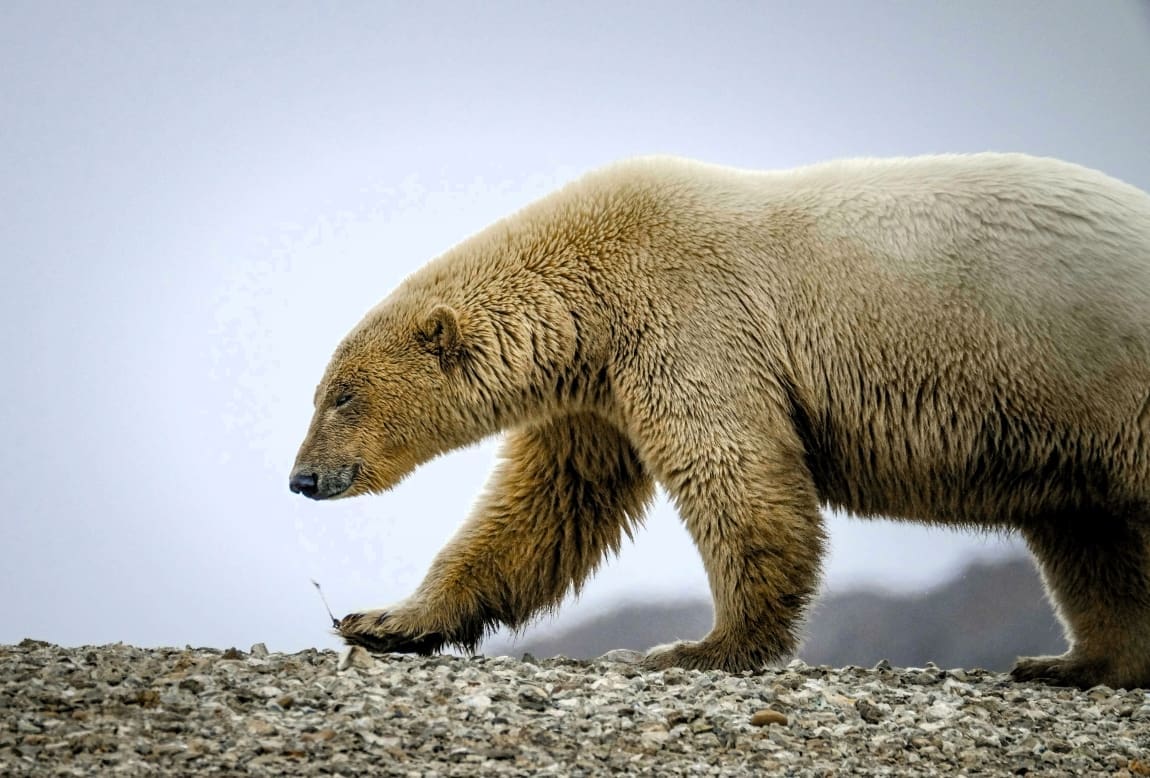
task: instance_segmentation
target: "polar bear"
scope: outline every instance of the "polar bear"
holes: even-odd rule
[[[389,608],[350,614],[338,626],[346,641],[376,650],[432,652],[448,644],[472,649],[496,625],[521,626],[578,587],[641,521],[657,482],[669,493],[702,557],[714,600],[715,626],[702,640],[656,647],[646,657],[648,667],[753,669],[794,652],[805,607],[816,590],[825,540],[820,504],[857,514],[1019,532],[1035,555],[1072,647],[1063,656],[1020,659],[1015,678],[1082,686],[1150,686],[1150,195],[1100,173],[1053,159],[990,153],[828,163],[786,171],[750,172],[667,158],[642,158],[596,171],[472,237],[411,275],[340,343],[316,391],[314,416],[290,477],[291,489],[318,500],[388,490],[421,462],[505,430],[502,461],[477,506],[411,597]]]

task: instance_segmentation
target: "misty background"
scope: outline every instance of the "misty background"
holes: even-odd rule
[[[262,640],[275,651],[337,645],[309,578],[320,580],[337,615],[402,599],[417,585],[432,558],[467,514],[494,463],[496,440],[431,462],[389,494],[316,504],[288,492],[287,474],[309,419],[313,389],[338,340],[401,279],[458,241],[591,168],[634,154],[669,153],[747,168],[782,168],[839,157],[1010,150],[1072,159],[1150,190],[1150,3],[1133,0],[972,0],[968,2],[590,2],[578,3],[52,2],[0,1],[0,478],[0,643],[34,637],[58,642],[244,646]],[[1022,552],[1008,539],[833,516],[825,583],[831,594],[867,587],[899,593],[904,604],[940,586],[972,559],[1002,559]],[[702,564],[673,510],[661,499],[644,531],[552,620],[543,620],[525,639],[580,623],[617,604],[708,600]]]

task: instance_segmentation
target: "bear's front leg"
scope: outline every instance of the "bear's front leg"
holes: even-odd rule
[[[500,623],[519,628],[542,610],[557,605],[568,591],[579,586],[593,572],[607,551],[618,551],[624,534],[630,535],[653,496],[654,486],[626,438],[610,424],[591,414],[575,414],[554,419],[511,433],[503,448],[503,460],[471,518],[437,557],[415,595],[392,607],[347,615],[337,629],[346,642],[379,652],[432,653],[449,644],[470,652]]]
[[[691,436],[692,446],[667,452],[680,456],[672,466],[660,468],[664,484],[678,506],[684,522],[702,556],[714,600],[715,622],[711,632],[698,642],[680,642],[651,649],[643,663],[657,670],[673,666],[692,669],[753,670],[792,655],[798,646],[802,615],[817,589],[825,536],[813,482],[796,441],[786,428],[780,427],[754,449],[735,450],[731,440],[756,440],[749,436],[728,436],[707,447],[707,433]]]

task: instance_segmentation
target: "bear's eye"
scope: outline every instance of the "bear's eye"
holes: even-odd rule
[[[351,401],[352,397],[352,393],[344,393],[337,398],[335,402],[335,407],[340,407],[345,405]]]

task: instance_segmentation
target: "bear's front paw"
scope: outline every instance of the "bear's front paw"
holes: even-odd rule
[[[731,641],[705,639],[697,642],[683,641],[652,648],[641,662],[642,667],[653,670],[662,670],[672,667],[700,670],[723,670],[729,672],[738,672],[744,670],[757,670],[769,661],[768,657],[746,645],[740,645]]]
[[[1104,662],[1094,661],[1086,661],[1069,653],[1064,655],[1020,658],[1009,673],[1017,681],[1031,681],[1056,686],[1076,687],[1082,689],[1088,689],[1096,685],[1105,684],[1117,687],[1123,685],[1119,680],[1110,677]]]
[[[360,613],[352,613],[340,620],[337,629],[339,635],[347,644],[360,646],[373,653],[416,653],[422,655],[430,655],[440,650],[447,641],[442,633],[419,630],[406,623],[400,614],[386,610],[373,610]]]

